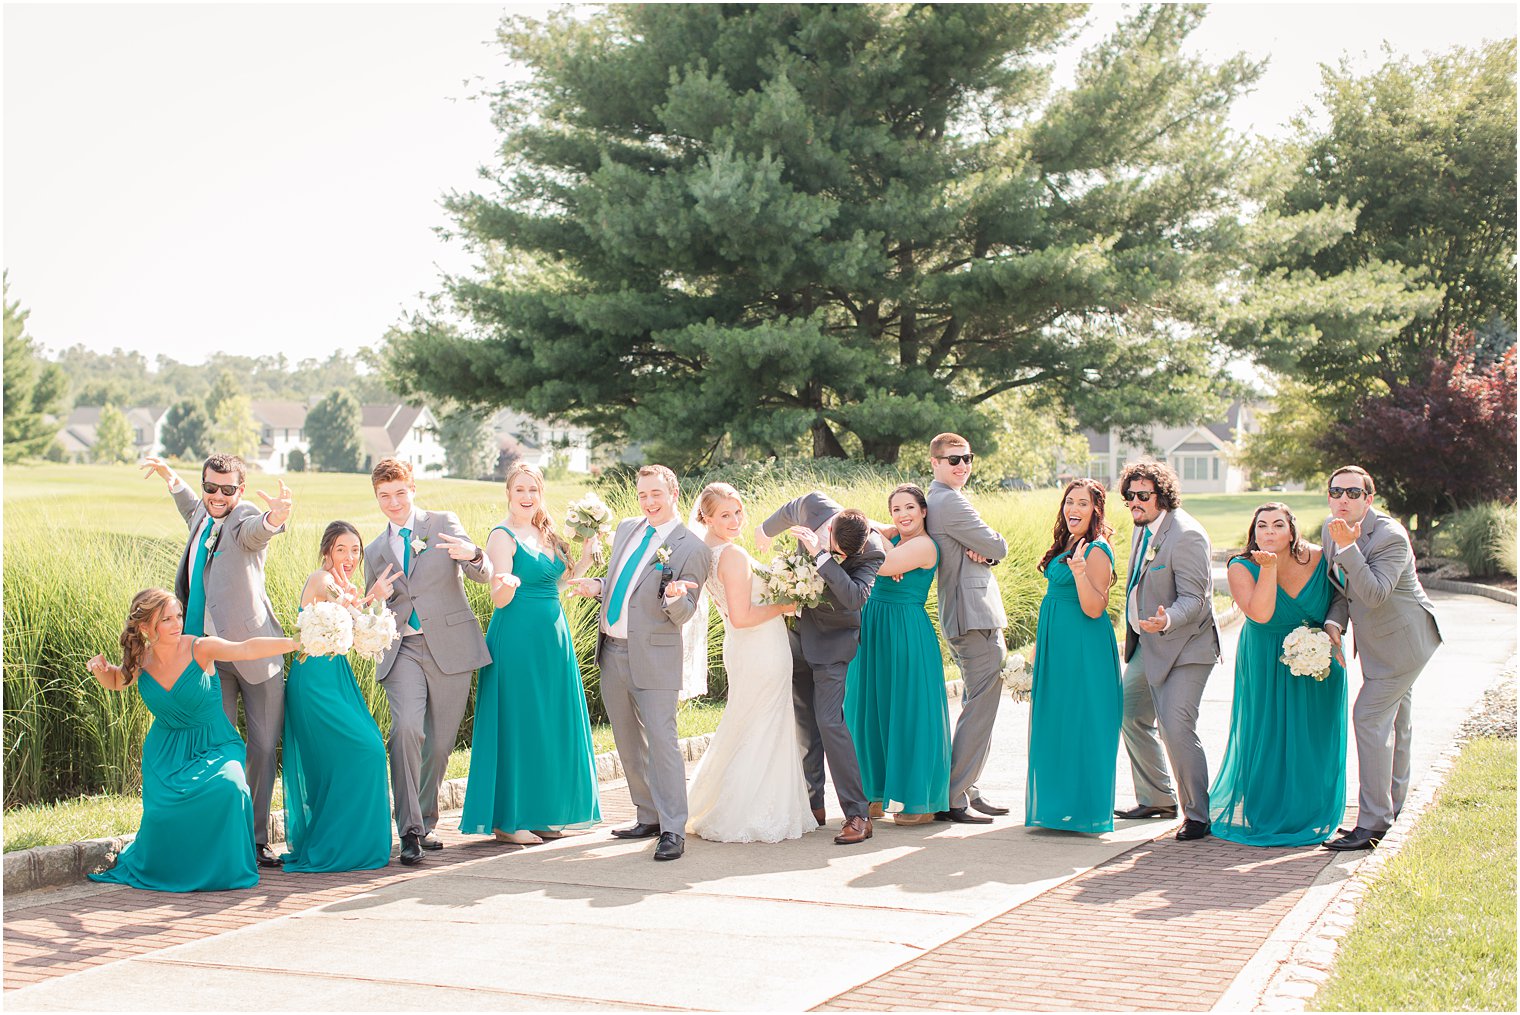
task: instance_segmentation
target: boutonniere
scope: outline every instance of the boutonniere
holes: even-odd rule
[[[414,538],[409,542],[414,555],[422,553],[427,547],[427,538]]]
[[[219,537],[221,525],[219,522],[213,522],[204,541],[204,546],[208,551],[213,549],[217,542]]]
[[[1151,546],[1147,552],[1144,559],[1146,563],[1150,563],[1155,559],[1157,552],[1157,547]]]
[[[667,547],[661,546],[655,553],[653,566],[656,570],[663,571],[669,562],[671,556],[670,551]]]

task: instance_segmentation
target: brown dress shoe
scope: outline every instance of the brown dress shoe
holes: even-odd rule
[[[916,814],[898,813],[894,815],[894,822],[901,826],[913,826],[933,823],[935,819],[934,813],[920,813]]]
[[[812,809],[812,814],[818,826],[823,826],[826,822],[826,812],[824,808],[820,807]]]
[[[842,830],[834,839],[834,843],[846,845],[860,843],[872,837],[873,833],[872,824],[869,818],[856,816],[846,819]]]
[[[878,802],[873,801],[868,804],[868,817],[872,819],[883,818],[885,814],[882,804]]]

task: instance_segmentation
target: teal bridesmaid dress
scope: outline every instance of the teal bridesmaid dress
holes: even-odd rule
[[[1026,795],[1026,825],[1087,833],[1112,832],[1116,770],[1123,696],[1117,645],[1112,623],[1106,613],[1090,618],[1081,608],[1073,574],[1067,564],[1069,550],[1050,560],[1046,569],[1047,590],[1039,611],[1032,687]],[[1099,549],[1113,560],[1112,549],[1101,539],[1088,545],[1085,557]]]
[[[883,809],[913,815],[947,810],[950,763],[950,737],[947,696],[939,642],[925,605],[939,563],[936,547],[936,566],[908,571],[899,581],[878,578],[862,611],[859,648],[846,673],[845,719],[856,749],[866,799],[883,804]],[[901,537],[890,538],[895,547]]]
[[[288,852],[281,857],[287,872],[329,872],[380,868],[389,862],[391,847],[390,801],[386,748],[346,656],[314,656],[292,662],[287,681],[283,744],[283,778]]]
[[[556,555],[537,552],[502,526],[518,543],[512,571],[522,581],[511,602],[493,612],[485,637],[493,661],[480,670],[467,786],[460,827],[466,834],[490,834],[495,830],[557,830],[589,826],[601,821],[593,744],[583,685],[567,620],[559,599],[558,583],[566,567]]]
[[[1321,843],[1334,832],[1346,809],[1347,691],[1344,667],[1333,661],[1326,680],[1294,675],[1281,660],[1283,639],[1298,626],[1322,627],[1334,593],[1323,560],[1296,598],[1278,587],[1273,617],[1263,624],[1246,618],[1238,643],[1231,724],[1225,756],[1210,792],[1212,831],[1217,838],[1253,846],[1297,846]],[[1236,559],[1254,575],[1259,578],[1260,569],[1253,561]]]
[[[253,844],[253,807],[245,776],[246,746],[222,710],[220,678],[193,661],[167,690],[145,672],[135,679],[142,700],[154,718],[143,744],[142,763],[143,819],[135,839],[123,850],[113,868],[89,876],[91,880],[171,893],[249,888],[259,883]]]

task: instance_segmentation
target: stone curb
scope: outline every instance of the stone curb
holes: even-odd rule
[[[1340,941],[1351,928],[1360,902],[1382,869],[1398,854],[1444,784],[1468,738],[1458,735],[1437,759],[1406,800],[1398,820],[1376,848],[1359,859],[1329,864],[1268,940],[1249,961],[1213,1010],[1302,1012],[1330,975]],[[1515,655],[1502,665],[1497,676],[1470,711],[1468,719],[1482,711],[1489,691],[1504,684],[1517,672]]]
[[[1422,579],[1423,587],[1428,589],[1477,595],[1511,605],[1517,605],[1517,594],[1509,590],[1485,585],[1439,578]]]
[[[88,872],[113,866],[119,853],[135,838],[135,832],[118,837],[89,839],[63,845],[39,847],[4,853],[4,893],[22,893],[45,888],[61,887],[85,881]],[[462,808],[467,780],[463,777],[444,781],[439,790],[439,811],[457,810]],[[623,778],[624,772],[616,750],[595,757],[598,781],[605,782]],[[679,740],[682,755],[690,762],[699,759],[710,745],[712,733]],[[271,842],[283,842],[285,834],[283,811],[271,813],[269,830]]]

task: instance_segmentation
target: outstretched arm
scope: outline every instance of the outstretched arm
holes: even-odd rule
[[[145,469],[144,478],[155,475],[163,479],[183,519],[188,523],[200,501],[194,492],[161,457],[151,455],[143,457],[139,467]]]
[[[256,637],[241,641],[231,641],[214,637],[200,637],[195,642],[192,653],[196,662],[201,665],[224,661],[239,661],[265,658],[300,651],[301,646],[298,639],[282,637]],[[256,679],[248,682],[259,683],[263,681]],[[271,677],[280,671],[271,671]]]
[[[119,666],[107,662],[102,654],[98,654],[86,663],[86,667],[93,678],[108,690],[123,691],[131,682]]]

